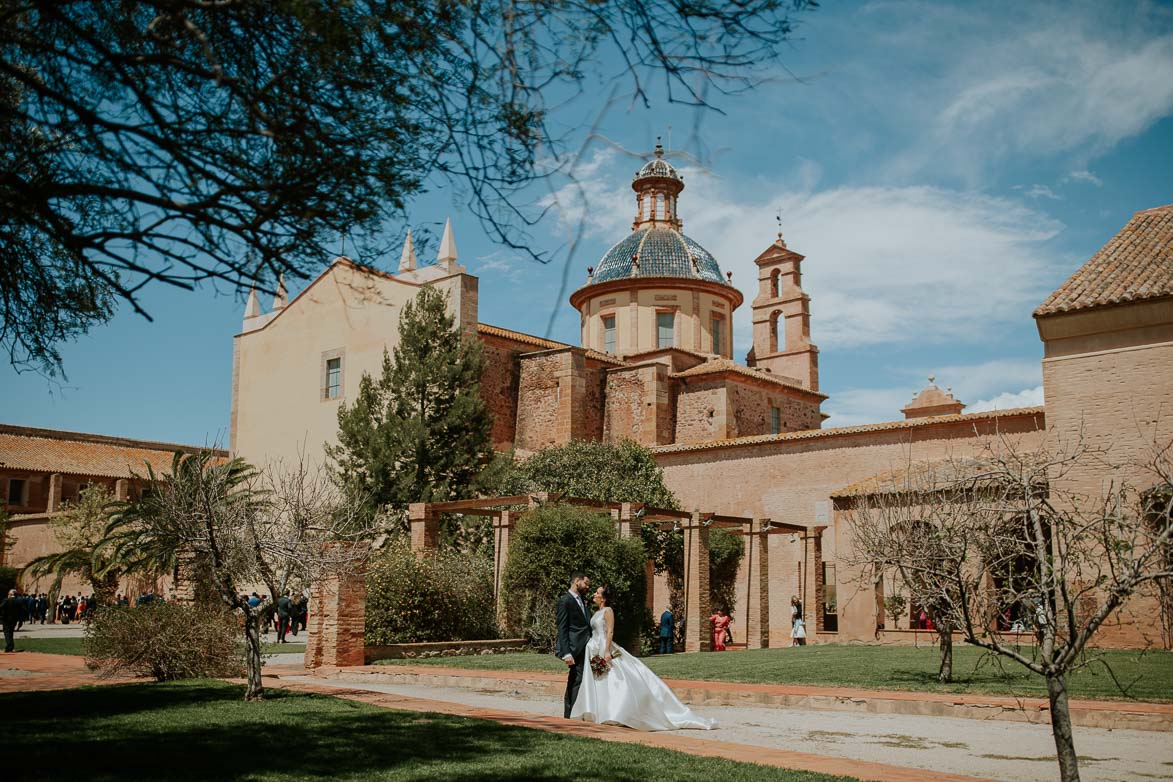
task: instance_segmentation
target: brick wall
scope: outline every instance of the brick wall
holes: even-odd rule
[[[559,352],[524,356],[520,360],[515,443],[520,451],[535,451],[559,443],[557,430],[560,396],[560,380],[567,354]]]
[[[481,395],[493,416],[492,442],[495,449],[505,450],[513,445],[516,435],[517,407],[520,369],[518,357],[520,351],[518,346],[494,337],[481,335],[485,364],[481,379]]]
[[[991,416],[967,416],[950,423],[923,423],[909,428],[896,421],[892,428],[860,432],[824,430],[814,436],[743,446],[656,453],[657,462],[664,468],[666,482],[685,508],[719,509],[722,513],[771,519],[806,526],[831,525],[822,538],[826,557],[836,556],[840,630],[836,635],[824,634],[821,640],[870,641],[874,638],[876,615],[873,587],[843,563],[851,554],[850,531],[837,528],[827,516],[831,493],[849,484],[899,466],[909,460],[940,458],[974,451],[978,437],[1001,431],[1013,441],[1040,442],[1044,417],[1039,413]],[[791,542],[788,535],[769,536],[770,612],[770,646],[789,645],[789,598],[802,589],[799,572],[803,558],[802,542]],[[739,605],[745,607],[744,578],[739,577]],[[734,619],[740,627],[744,618],[739,609]],[[808,613],[817,608],[808,595]],[[816,622],[811,622],[807,632],[816,630]]]
[[[726,381],[722,379],[692,380],[681,387],[676,400],[675,443],[700,443],[728,438],[731,430],[729,395]]]
[[[822,420],[818,404],[786,395],[784,391],[755,384],[737,382],[731,379],[729,385],[733,422],[731,436],[747,436],[771,433],[771,408],[780,409],[781,432],[799,431],[820,428]]]

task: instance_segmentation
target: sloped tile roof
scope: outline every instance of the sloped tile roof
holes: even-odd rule
[[[478,322],[477,327],[478,333],[534,346],[539,349],[557,349],[573,347],[567,344],[504,328]],[[583,351],[587,357],[599,361],[619,365],[627,363],[613,356],[593,350],[587,349]]]
[[[148,462],[156,472],[169,472],[174,451],[197,452],[199,448],[191,446],[80,433],[41,429],[0,424],[0,465],[3,469],[115,478],[131,478],[131,471],[144,476]],[[228,451],[214,450],[215,455],[226,458]]]
[[[943,424],[968,422],[1006,417],[1039,416],[1045,414],[1044,406],[1035,406],[974,413],[936,416],[853,426],[807,430],[767,435],[758,435],[697,443],[657,446],[650,447],[654,454],[666,454],[722,448],[747,446],[795,440],[807,440],[892,430],[907,429]]]
[[[1173,204],[1137,212],[1121,230],[1039,306],[1034,313],[1035,317],[1162,297],[1173,296]]]
[[[826,395],[809,389],[792,379],[753,369],[739,364],[729,358],[717,358],[692,368],[675,373],[671,376],[678,378],[689,378],[700,377],[713,374],[730,373],[752,378],[759,381],[775,384],[825,399]]]

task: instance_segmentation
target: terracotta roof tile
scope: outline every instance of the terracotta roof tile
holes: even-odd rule
[[[746,446],[796,440],[805,440],[883,431],[905,429],[952,423],[961,423],[996,418],[1044,415],[1044,406],[1035,406],[974,413],[926,417],[864,425],[807,430],[768,435],[759,435],[697,443],[656,446],[650,447],[655,454],[665,454],[721,448]]]
[[[1173,296],[1173,204],[1136,213],[1123,228],[1035,310],[1035,317],[1149,299]]]
[[[478,333],[531,345],[541,349],[557,349],[571,347],[571,345],[483,323],[477,323],[477,329]],[[593,350],[587,349],[583,351],[587,357],[596,360],[623,366],[625,362],[613,356]]]
[[[130,478],[132,470],[140,475],[145,475],[147,462],[157,471],[164,472],[169,471],[174,451],[179,450],[193,452],[199,449],[190,446],[87,434],[4,425],[0,425],[0,465],[6,470],[20,470],[102,477]],[[217,456],[228,457],[227,451],[216,450]]]
[[[803,386],[795,380],[741,365],[729,358],[720,358],[711,360],[692,368],[675,373],[671,376],[678,378],[690,378],[729,372],[764,382],[775,384],[825,399],[826,395],[809,389]]]

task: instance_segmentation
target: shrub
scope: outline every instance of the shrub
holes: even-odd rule
[[[518,519],[511,542],[504,578],[505,585],[503,598],[510,627],[526,632],[531,642],[544,651],[552,651],[556,634],[553,609],[560,595],[567,590],[572,572],[580,570],[590,576],[593,588],[607,583],[616,591],[616,642],[634,652],[640,651],[639,636],[645,618],[645,547],[639,538],[619,539],[613,519],[584,509],[562,505],[550,505],[529,511]]]
[[[485,556],[450,550],[443,550],[418,558],[405,540],[395,540],[375,556],[367,573],[366,630],[367,642],[372,645],[436,641],[496,639],[497,632],[493,593],[493,562]]]
[[[157,603],[133,607],[104,607],[97,611],[86,630],[84,649],[88,666],[110,676],[122,673],[151,677],[159,681],[193,678],[243,676],[245,650],[238,619],[230,612],[215,607]]]

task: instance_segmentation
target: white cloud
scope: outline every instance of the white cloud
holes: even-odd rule
[[[960,401],[967,404],[964,413],[1042,405],[1041,364],[1037,361],[1010,359],[998,359],[975,364],[946,366],[935,368],[904,368],[899,373],[908,381],[895,386],[860,388],[835,391],[823,406],[829,417],[826,426],[847,426],[896,420],[903,418],[900,410],[927,386],[929,373],[934,375],[937,386],[950,391]],[[1020,390],[1030,382],[1038,385]]]
[[[886,170],[895,175],[952,174],[971,182],[987,181],[993,164],[1007,158],[1066,156],[1081,166],[1123,140],[1142,133],[1173,110],[1173,10],[1160,4],[1117,1],[955,4],[930,4],[909,0],[865,5],[854,31],[876,47],[899,47],[902,55],[885,65],[856,71],[861,81],[886,98],[878,107],[907,132],[906,146]]]
[[[1081,182],[1090,184],[1098,187],[1102,187],[1103,181],[1089,170],[1084,169],[1082,170],[1075,170],[1068,173],[1063,179],[1064,183],[1071,182]]]
[[[1036,184],[1023,192],[1025,196],[1036,199],[1041,197],[1053,200],[1061,200],[1061,197],[1047,186],[1039,184]]]
[[[1017,392],[1003,392],[991,398],[979,400],[967,408],[965,412],[979,412],[991,410],[1007,409],[1042,405],[1044,401],[1043,386],[1039,385],[1035,387],[1027,388]]]

